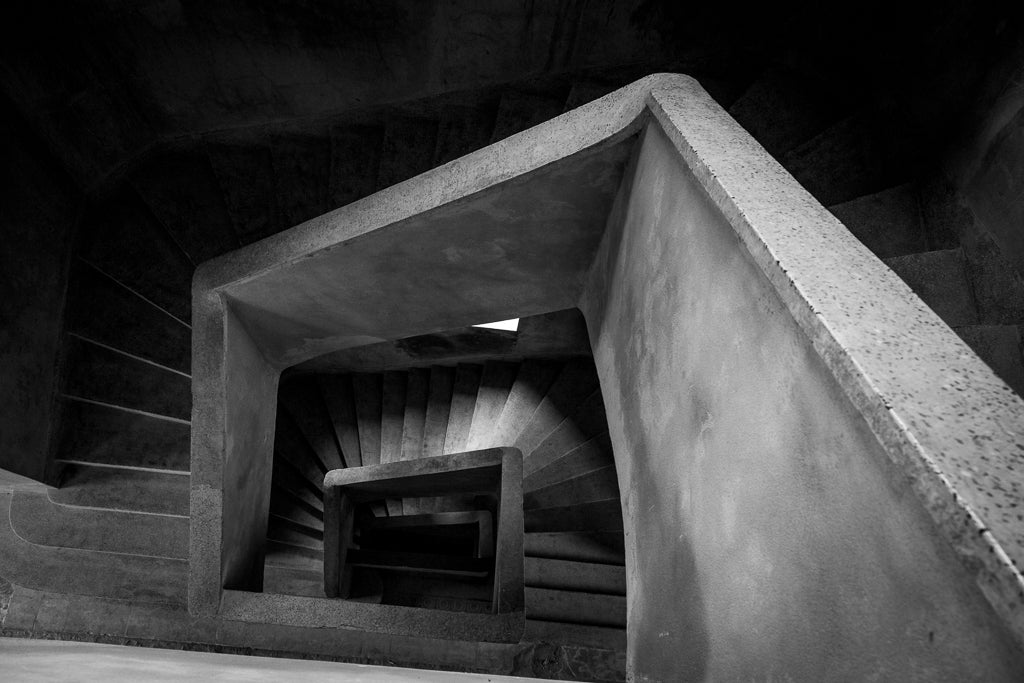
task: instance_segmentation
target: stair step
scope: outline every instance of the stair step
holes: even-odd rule
[[[558,559],[583,562],[622,565],[625,561],[623,533],[614,531],[602,532],[582,531],[584,532],[532,532],[524,534],[524,552],[527,557]]]
[[[569,645],[579,645],[625,653],[626,649],[626,630],[622,628],[616,628],[542,621],[527,619],[523,640],[531,642],[563,643]]]
[[[619,494],[618,483],[614,464],[603,468],[538,489],[525,493],[523,502],[525,510],[595,502],[609,500],[618,500]]]
[[[309,502],[308,498],[299,497],[290,489],[284,487],[275,481],[272,485],[269,507],[270,515],[298,524],[304,529],[314,529],[318,537],[322,536],[323,520],[322,502],[316,501],[319,505]],[[279,540],[288,540],[284,537],[267,535]]]
[[[428,399],[426,410],[422,453],[423,457],[432,457],[442,455],[444,451],[444,445],[450,413],[455,379],[455,368],[443,366],[433,366],[430,370]]]
[[[352,379],[350,375],[319,376],[320,390],[324,400],[337,443],[340,447],[344,467],[362,467],[362,458]]]
[[[502,95],[497,114],[491,139],[493,143],[517,133],[554,118],[563,112],[564,100],[543,95],[529,93],[513,90],[506,90]]]
[[[67,331],[185,373],[190,373],[191,353],[191,332],[188,325],[167,313],[118,282],[82,261],[75,260],[69,280],[67,311]]]
[[[524,477],[523,486],[524,492],[533,491],[615,464],[609,436],[606,431],[579,445],[548,465]]]
[[[191,147],[186,149],[168,150],[132,173],[130,181],[156,217],[170,232],[174,240],[188,256],[193,263],[198,264],[242,246],[235,233],[227,206],[208,157],[200,147]]]
[[[191,282],[194,265],[162,226],[156,220],[134,190],[124,189],[107,198],[103,203],[90,207],[83,216],[78,256],[183,322],[191,320]]]
[[[515,446],[521,450],[526,459],[538,445],[559,426],[579,401],[579,397],[588,395],[598,388],[599,384],[592,359],[575,359],[566,363],[515,442]]]
[[[352,375],[352,381],[355,404],[362,465],[367,466],[381,463],[382,398],[382,378],[379,374],[356,373]]]
[[[1015,325],[1024,322],[1024,282],[1017,270],[993,239],[986,235],[976,233],[964,239],[964,251],[968,276],[971,283],[980,323],[991,325]]]
[[[402,427],[401,460],[419,459],[422,455],[426,412],[429,387],[429,370],[422,368],[414,368],[407,372],[406,400]]]
[[[616,628],[626,628],[626,598],[622,596],[526,587],[525,592],[525,611],[527,619],[533,620]]]
[[[879,258],[903,256],[928,250],[922,223],[918,198],[911,185],[905,184],[828,207],[830,211],[866,246]]]
[[[179,559],[188,559],[189,520],[184,517],[126,512],[77,507],[52,503],[45,493],[15,492],[11,506],[10,519],[12,527],[19,537],[33,544]]]
[[[7,580],[19,586],[37,590],[154,602],[183,602],[186,590],[188,562],[183,560],[140,556],[117,553],[37,545],[27,542],[15,534],[10,522],[11,493],[0,493],[0,545],[5,549],[0,555],[0,574]]]
[[[272,566],[289,567],[317,572],[322,582],[323,572],[323,551],[301,546],[295,546],[284,543],[268,540],[265,551],[265,566]]]
[[[527,533],[538,532],[567,531],[622,531],[623,525],[619,500],[606,500],[575,505],[542,508],[526,510],[524,516],[524,528]]]
[[[492,439],[493,429],[499,418],[507,400],[518,370],[518,364],[498,361],[489,361],[484,364],[469,433],[465,446],[466,450],[476,450],[492,447],[510,445],[495,443]]]
[[[300,377],[291,379],[281,384],[278,395],[279,409],[285,411],[319,461],[319,466],[324,472],[344,467],[328,410],[320,390],[320,385],[313,377]]]
[[[783,166],[821,203],[827,206],[844,202],[878,191],[892,184],[882,153],[878,149],[866,117],[860,116],[850,116],[783,155],[780,159]]]
[[[518,436],[526,426],[550,388],[562,367],[561,363],[548,361],[524,360],[520,366],[511,390],[498,418],[492,427],[490,441],[495,445],[507,445],[515,443]]]
[[[529,587],[626,596],[626,580],[625,567],[607,564],[591,563],[553,559],[525,557],[525,585]]]
[[[59,504],[171,515],[187,516],[189,512],[189,475],[145,470],[135,470],[84,464],[64,464],[61,479],[61,486],[50,494],[50,499]]]
[[[380,127],[360,125],[331,127],[330,142],[331,165],[328,195],[328,203],[331,210],[341,207],[374,193],[379,186],[377,177],[384,134],[384,129]]]
[[[437,142],[434,157],[434,166],[438,166],[482,148],[489,145],[495,119],[495,111],[487,108],[453,107],[445,110],[438,123]]]
[[[103,464],[183,471],[188,471],[190,458],[190,424],[85,401],[63,398],[61,402],[61,424],[57,455],[59,459]]]
[[[408,377],[405,372],[395,371],[383,372],[383,384],[381,430],[381,463],[397,462],[401,460],[402,436],[404,425],[406,396]]]
[[[787,70],[776,68],[770,68],[756,80],[728,109],[730,115],[735,119],[774,157],[778,157],[789,150],[821,132],[838,117],[839,107],[822,95],[822,88]]]
[[[284,228],[288,228],[325,213],[330,209],[328,202],[328,187],[330,180],[331,158],[331,143],[326,130],[320,133],[312,132],[273,134],[271,138],[270,149],[274,175],[277,202]]]
[[[378,188],[386,188],[424,172],[432,168],[437,141],[438,129],[437,121],[430,119],[397,115],[391,115],[387,119],[381,154],[378,181]]]
[[[979,321],[971,287],[967,277],[962,250],[958,248],[925,252],[885,260],[886,264],[950,327],[973,325]]]
[[[963,341],[1007,384],[1019,395],[1024,396],[1024,361],[1020,328],[1015,325],[973,325],[954,328]]]
[[[408,380],[408,376],[405,372],[395,371],[383,372],[382,388],[381,445],[381,464],[400,461],[405,417],[405,405]],[[389,515],[403,515],[403,502],[399,499],[388,499],[386,503]]]
[[[291,545],[296,545],[323,551],[323,529],[322,524],[318,527],[309,526],[278,515],[272,509],[269,519],[267,535],[268,540]]]
[[[524,476],[527,476],[553,463],[595,436],[607,431],[607,423],[601,390],[596,388],[587,398],[569,411],[563,421],[528,454],[524,458]]]
[[[240,241],[244,244],[249,244],[280,231],[284,226],[278,215],[273,165],[269,146],[243,138],[233,139],[211,139],[207,141],[206,150]]]
[[[325,597],[323,573],[303,568],[283,566],[267,563],[264,568],[263,593],[305,596],[319,598]]]
[[[466,446],[470,432],[482,370],[481,366],[470,364],[459,364],[456,369],[454,386],[444,448],[444,454],[463,452],[467,450]]]
[[[323,478],[327,470],[286,411],[278,411],[276,419],[274,452],[275,459],[279,457],[288,463],[300,474],[310,487],[314,487],[322,496]]]
[[[273,486],[288,494],[294,500],[310,509],[310,513],[319,516],[322,520],[323,510],[323,496],[321,485],[312,481],[284,457],[275,453],[272,476]]]
[[[69,334],[65,339],[66,371],[64,382],[64,394],[188,421],[191,413],[191,382],[190,377]]]

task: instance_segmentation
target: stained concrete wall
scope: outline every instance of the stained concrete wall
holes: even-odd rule
[[[712,205],[665,135],[650,127],[617,202],[582,301],[605,397],[623,498],[629,586],[629,668],[637,681],[728,680],[1015,680],[1024,665],[1020,654],[910,488],[906,475],[895,467],[721,213]]]
[[[60,335],[71,243],[81,203],[79,193],[22,122],[11,114],[12,106],[0,100],[0,155],[3,171],[0,182],[0,372],[4,388],[0,395],[0,468],[36,479],[43,479],[54,415]]]

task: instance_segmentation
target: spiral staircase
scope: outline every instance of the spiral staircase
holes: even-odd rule
[[[51,470],[56,489],[3,494],[11,522],[0,526],[0,573],[11,585],[4,602],[3,632],[44,635],[87,633],[116,642],[187,644],[243,643],[241,637],[197,638],[184,611],[188,559],[190,398],[190,281],[196,265],[465,154],[595,98],[622,83],[616,80],[549,83],[538,90],[515,88],[381,108],[360,117],[310,126],[211,134],[196,143],[183,141],[140,163],[94,199],[83,219],[68,288],[60,429]],[[618,681],[624,676],[625,576],[619,492],[596,374],[589,359],[510,358],[495,354],[475,361],[390,368],[379,372],[294,373],[281,382],[264,590],[303,595],[322,591],[322,479],[326,470],[504,445],[521,448],[525,465],[527,642],[534,644],[530,674]],[[708,89],[748,131],[857,236],[895,271],[1017,392],[1024,390],[1019,327],[1024,321],[1024,291],[989,239],[972,229],[949,189],[918,161],[910,128],[884,111],[858,109],[807,76],[774,67],[748,83],[707,82]],[[402,604],[470,604],[473,586],[439,588],[423,577],[395,577],[389,599]],[[397,500],[382,515],[420,509],[418,500]],[[300,653],[302,648],[267,645],[261,650]]]

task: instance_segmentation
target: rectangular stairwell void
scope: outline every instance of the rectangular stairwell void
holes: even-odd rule
[[[359,580],[359,570],[391,570],[419,576],[484,579],[490,588],[489,614],[498,615],[522,615],[524,602],[523,556],[522,453],[516,448],[496,448],[434,457],[329,471],[324,479],[324,593],[331,598],[365,600],[367,587],[373,593],[373,581]],[[492,539],[490,510],[408,515],[380,519],[374,515],[371,506],[387,498],[432,497],[467,494],[496,499],[497,532]],[[437,611],[431,632],[449,633],[461,621],[451,611]],[[403,529],[414,531],[414,536],[398,537],[399,546],[392,546],[380,536]],[[409,547],[415,536],[427,539],[427,548]],[[469,530],[468,536],[456,534],[460,527]],[[383,620],[393,613],[384,610]],[[468,538],[469,544],[458,543]]]

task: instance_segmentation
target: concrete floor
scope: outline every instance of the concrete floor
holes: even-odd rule
[[[90,682],[145,681],[149,683],[172,681],[262,682],[301,681],[308,683],[319,681],[344,681],[348,683],[523,683],[539,680],[516,677],[457,673],[303,660],[193,652],[78,642],[0,638],[1,679],[12,683],[65,681]]]

